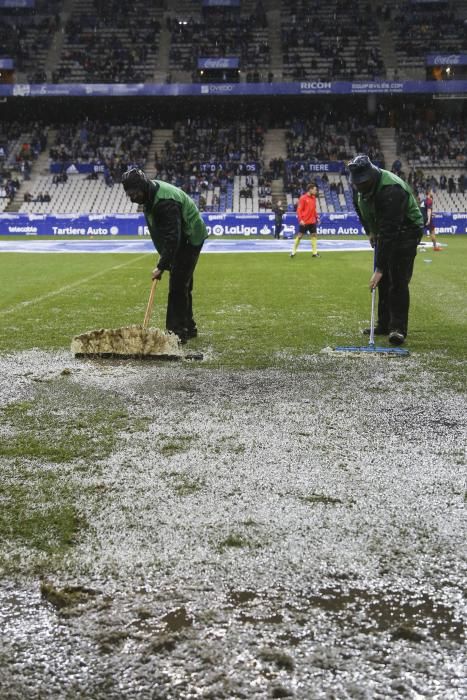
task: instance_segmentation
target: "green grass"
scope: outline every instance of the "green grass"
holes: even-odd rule
[[[165,472],[161,475],[168,485],[172,487],[175,494],[180,497],[190,496],[200,491],[204,487],[204,483],[202,479],[190,477],[186,474],[178,472]]]
[[[2,505],[0,512],[0,531],[5,539],[14,540],[19,543],[26,543],[33,548],[52,554],[73,543],[78,533],[86,524],[74,505],[72,489],[60,483],[61,477],[59,473],[44,473],[40,475],[34,471],[22,471],[16,478],[16,482],[0,488],[0,498]]]
[[[336,344],[362,344],[360,329],[369,322],[370,294],[367,286],[372,264],[372,252],[324,253],[319,260],[310,258],[308,241],[303,243],[294,261],[285,254],[203,254],[196,272],[194,304],[201,337],[189,344],[194,349],[210,349],[209,366],[230,367],[250,367],[287,366],[296,358]],[[142,322],[150,288],[150,273],[155,259],[154,255],[96,254],[24,254],[4,253],[0,258],[3,293],[0,302],[0,318],[3,330],[0,340],[0,352],[35,347],[45,349],[68,348],[72,336],[94,328],[123,326]],[[410,350],[420,353],[440,353],[445,358],[460,359],[464,356],[466,323],[465,304],[467,257],[467,237],[444,237],[449,246],[441,253],[420,253],[417,257],[411,288]],[[168,275],[157,289],[152,325],[164,328]]]
[[[14,402],[0,408],[0,423],[2,427],[0,438],[0,540],[4,543],[12,543],[16,549],[26,546],[36,553],[34,566],[41,570],[79,540],[80,534],[87,526],[78,506],[79,499],[83,495],[83,485],[75,480],[75,473],[90,480],[84,490],[89,498],[94,487],[97,492],[99,485],[94,481],[100,475],[100,461],[110,454],[115,447],[119,430],[133,430],[133,421],[114,395],[100,390],[83,390],[64,377],[37,384],[34,400]],[[23,568],[20,554],[9,557],[0,551],[0,568],[12,571]]]

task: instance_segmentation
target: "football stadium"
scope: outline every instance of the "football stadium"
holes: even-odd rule
[[[465,542],[467,179],[467,0],[327,0],[107,0],[0,0],[0,696],[1,700],[257,700],[288,697],[303,700],[459,699],[465,696]]]

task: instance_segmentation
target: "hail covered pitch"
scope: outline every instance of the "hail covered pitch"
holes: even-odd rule
[[[0,357],[0,406],[35,399],[45,390],[59,412],[62,397],[79,414],[87,397],[108,397],[127,410],[129,420],[112,451],[87,471],[71,459],[68,475],[76,491],[76,504],[89,525],[52,571],[41,572],[52,589],[78,592],[75,601],[54,606],[35,570],[38,552],[6,542],[0,544],[2,558],[17,557],[27,575],[3,578],[0,588],[2,696],[10,698],[62,697],[123,698],[452,698],[463,697],[463,629],[465,569],[460,556],[465,540],[462,446],[465,396],[444,386],[441,378],[413,356],[401,362],[375,357],[337,357],[325,354],[303,358],[303,370],[220,371],[184,362],[165,366],[133,362],[81,362],[68,354],[33,351]],[[30,463],[30,469],[64,469],[63,465]]]

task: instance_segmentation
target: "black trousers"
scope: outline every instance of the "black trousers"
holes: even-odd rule
[[[407,336],[408,326],[408,319],[410,302],[409,285],[412,276],[415,257],[417,252],[418,238],[399,243],[395,245],[387,262],[383,268],[383,275],[378,285],[378,325],[390,331],[398,330]]]
[[[196,332],[196,324],[193,316],[192,301],[193,279],[194,271],[203,245],[195,247],[189,244],[187,240],[182,240],[176,254],[175,261],[170,276],[166,321],[166,328],[181,337]]]

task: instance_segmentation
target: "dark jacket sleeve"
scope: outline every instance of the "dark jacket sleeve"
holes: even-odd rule
[[[366,224],[362,216],[360,209],[358,205],[358,201],[355,190],[354,189],[352,195],[353,198],[353,202],[354,208],[365,232],[367,236],[371,233]]]
[[[171,271],[175,260],[175,256],[181,240],[182,230],[182,221],[181,206],[173,200],[168,199],[159,201],[154,207],[153,212],[157,227],[157,233],[158,243],[157,247],[160,257],[157,267],[161,270],[167,270]]]
[[[394,244],[402,236],[407,233],[404,229],[405,219],[409,195],[403,188],[398,185],[389,185],[382,188],[375,196],[375,209],[377,213],[378,228],[376,251],[376,256],[375,265],[378,270],[382,270],[387,260],[390,258]]]

